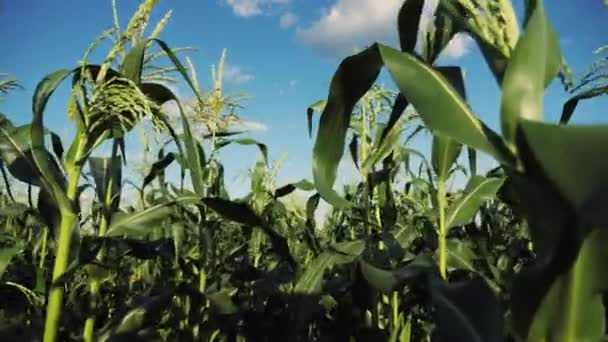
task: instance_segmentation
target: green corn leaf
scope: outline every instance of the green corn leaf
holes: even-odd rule
[[[411,55],[405,54],[383,45],[376,45],[391,76],[401,91],[414,106],[428,128],[453,139],[463,144],[470,146],[487,153],[500,160],[508,159],[501,149],[501,138],[482,122],[476,118],[460,94],[458,89],[454,88],[441,74]]]
[[[442,136],[440,132],[433,135],[432,150],[432,163],[435,173],[437,174],[438,178],[445,181],[449,176],[449,172],[452,166],[456,161],[460,153],[462,148],[461,144],[448,137]],[[463,99],[466,99],[466,94],[462,72],[459,67],[438,67],[437,71],[441,73],[450,83]]]
[[[368,172],[371,168],[392,153],[395,149],[399,148],[400,144],[400,138],[402,134],[404,129],[403,120],[400,120],[400,122],[396,123],[388,133],[387,133],[385,138],[381,140],[380,144],[373,151],[363,163],[362,168],[364,172]]]
[[[323,113],[326,104],[326,100],[319,100],[317,101],[307,108],[307,117],[308,133],[310,138],[312,135],[312,118],[315,112]]]
[[[145,177],[143,183],[142,188],[144,188],[148,185],[155,179],[165,172],[164,171],[175,159],[174,153],[170,152],[164,156],[159,160],[152,164],[151,169]]]
[[[310,197],[309,198],[306,203],[306,214],[307,222],[312,225],[314,226],[315,222],[315,212],[319,204],[320,200],[320,195],[321,194],[317,193],[316,194]]]
[[[455,202],[451,204],[447,210],[446,217],[446,226],[449,228],[466,224],[470,222],[482,204],[487,201],[493,198],[504,182],[504,179],[494,178],[485,178],[481,176],[473,176],[469,181],[462,194]]]
[[[291,193],[297,189],[304,191],[310,191],[314,190],[314,184],[305,179],[295,183],[291,183],[283,186],[275,190],[274,195],[275,198],[279,198],[287,195]]]
[[[163,204],[154,206],[142,211],[129,214],[119,212],[114,214],[112,217],[112,222],[107,232],[106,236],[116,236],[125,235],[131,237],[143,236],[150,232],[163,221],[167,219],[174,211],[171,204]]]
[[[218,149],[233,143],[241,145],[256,145],[259,149],[263,157],[266,164],[268,164],[268,149],[266,145],[257,141],[253,139],[247,138],[241,138],[239,139],[225,139],[218,142],[217,147]]]
[[[521,119],[540,121],[542,117],[542,102],[544,95],[544,90],[561,69],[562,59],[557,35],[553,30],[545,15],[541,0],[530,1],[531,6],[531,15],[527,23],[524,34],[519,40],[513,52],[504,76],[502,87],[501,114],[501,123],[503,136],[508,144],[514,144],[517,126]]]
[[[582,100],[592,99],[596,97],[608,94],[608,85],[603,87],[599,87],[586,90],[578,94],[567,100],[567,101],[563,106],[562,113],[560,119],[560,123],[567,124],[570,120],[579,102]]]
[[[438,178],[444,181],[449,177],[451,168],[456,161],[462,149],[462,145],[452,139],[438,134],[434,134],[432,142],[432,146],[431,161],[434,171]]]
[[[589,221],[597,219],[606,223],[602,209],[605,203],[604,196],[608,179],[608,163],[604,158],[608,144],[608,126],[568,126],[527,121],[522,121],[521,126],[521,138],[518,145],[526,144],[526,147],[519,147],[520,150],[530,150],[532,155],[524,157],[527,159],[534,158],[546,176],[557,188],[563,197],[580,213]],[[584,176],[580,173],[584,171]]]
[[[10,263],[11,259],[19,253],[19,248],[15,247],[7,247],[5,248],[1,248],[0,251],[0,280],[2,279],[2,275],[3,275],[7,267]]]
[[[401,51],[412,52],[416,46],[419,30],[420,21],[424,5],[425,0],[406,0],[403,4],[399,12],[397,22]]]
[[[477,172],[477,152],[475,149],[468,147],[467,150],[467,155],[469,163],[469,167],[470,175],[472,176],[476,174]]]
[[[235,202],[219,198],[204,198],[203,203],[223,217],[227,219],[241,224],[253,226],[262,226],[265,224],[262,220],[247,204]]]
[[[430,255],[420,254],[403,268],[396,270],[385,270],[374,266],[362,260],[359,263],[361,273],[371,287],[383,293],[388,294],[399,290],[399,288],[404,286],[406,282],[418,280],[423,276],[430,274],[436,268],[435,263]]]
[[[448,284],[436,276],[432,276],[429,280],[432,302],[435,307],[436,315],[437,332],[441,340],[478,342],[495,341],[503,341],[503,322],[497,299],[492,291],[480,277],[476,277],[471,280]]]
[[[59,206],[65,209],[70,207],[69,201],[62,189],[64,181],[61,176],[61,173],[54,172],[53,164],[49,157],[44,145],[44,131],[43,120],[44,110],[50,97],[58,87],[73,71],[63,69],[47,75],[39,82],[34,93],[33,100],[33,116],[31,124],[31,141],[32,155],[38,170],[42,170],[41,175],[50,188],[53,195],[59,203]]]
[[[213,198],[207,197],[202,200],[205,205],[226,219],[242,224],[256,227],[261,229],[269,238],[275,252],[279,256],[284,260],[290,263],[292,267],[296,268],[297,264],[291,254],[287,240],[269,225],[250,208],[247,204],[235,202],[219,198]]]
[[[111,192],[110,196],[112,204],[113,211],[118,209],[122,185],[122,165],[121,156],[116,156],[116,165],[113,165],[111,158],[91,157],[88,159],[90,171],[91,171],[95,184],[95,190],[100,203],[103,203],[104,207],[107,203],[107,193],[108,187],[111,183]]]
[[[180,138],[184,143],[185,147],[185,151],[181,151],[181,145],[176,137],[176,142],[181,154],[185,154],[187,158],[181,158],[181,156],[173,155],[179,162],[181,159],[180,165],[190,170],[191,179],[194,189],[197,194],[203,194],[203,175],[205,163],[202,163],[201,149],[199,149],[199,145],[192,133],[189,121],[185,115],[181,103],[175,94],[168,88],[161,84],[149,83],[143,83],[140,87],[145,95],[159,104],[163,104],[172,100],[176,102],[179,111],[183,129],[183,133]]]
[[[470,241],[454,239],[449,239],[446,241],[447,247],[446,249],[447,253],[447,262],[449,270],[458,269],[463,269],[468,271],[475,272],[476,270],[473,261],[476,258],[475,253],[472,248]]]
[[[60,137],[56,134],[52,132],[50,133],[53,151],[58,160],[61,161],[63,157],[64,150],[62,142]]]
[[[365,242],[360,240],[338,243],[327,249],[314,259],[305,269],[304,273],[297,280],[294,290],[294,294],[303,294],[305,295],[318,294],[322,293],[323,277],[326,271],[336,265],[346,264],[355,261],[363,252],[365,246]]]
[[[595,230],[587,236],[572,267],[553,282],[533,317],[529,331],[519,331],[530,341],[537,341],[546,340],[563,342],[572,341],[600,341],[605,332],[606,324],[604,319],[605,311],[601,295],[608,289],[608,277],[603,266],[608,257],[608,251],[605,247],[608,242],[608,230]]]
[[[359,262],[361,272],[364,277],[369,284],[374,288],[382,293],[389,294],[396,290],[398,290],[399,282],[398,278],[390,271],[384,270],[371,265],[363,260]]]
[[[313,173],[315,185],[322,197],[329,203],[337,207],[348,207],[349,203],[333,190],[338,165],[344,151],[346,133],[350,123],[350,118],[354,107],[359,100],[371,87],[379,74],[381,66],[380,56],[375,49],[366,49],[360,53],[349,57],[342,61],[331,81],[328,99],[320,120],[318,131],[313,151]]]
[[[178,204],[186,205],[187,204],[195,204],[200,203],[201,198],[194,196],[184,196],[172,201],[156,205],[143,210],[132,213],[117,212],[112,216],[110,225],[107,232],[106,237],[125,235],[129,237],[139,237],[144,236],[152,230],[154,226],[159,224],[175,212],[174,206]]]

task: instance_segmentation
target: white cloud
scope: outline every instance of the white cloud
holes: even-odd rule
[[[223,72],[225,80],[230,83],[237,84],[241,84],[249,82],[255,79],[255,75],[245,72],[241,66],[225,63]]]
[[[232,125],[232,128],[236,130],[244,130],[252,132],[263,132],[268,130],[268,126],[263,123],[254,121],[242,120]]]
[[[280,17],[280,27],[284,29],[286,29],[296,24],[298,20],[297,16],[291,12],[287,12]]]
[[[365,46],[377,41],[392,42],[396,41],[397,33],[396,24],[398,12],[404,0],[336,0],[335,4],[329,9],[325,9],[319,19],[306,28],[298,28],[297,34],[301,40],[326,53],[338,54],[351,53],[355,47]]]
[[[288,84],[289,84],[289,86],[293,88],[294,87],[298,84],[298,80],[290,80]]]
[[[301,40],[325,53],[343,55],[352,53],[354,48],[362,48],[378,41],[398,46],[397,17],[403,0],[336,0],[330,9],[323,9],[321,17],[306,28],[298,28],[297,35]],[[443,56],[450,58],[460,58],[471,51],[472,39],[465,35],[457,35],[444,51]],[[425,1],[420,22],[421,31],[431,29],[434,13],[439,0]],[[420,32],[419,38],[424,35]]]
[[[445,57],[452,59],[457,59],[462,57],[470,53],[474,45],[474,40],[468,35],[460,33],[454,36],[450,42],[442,52],[440,56]]]
[[[231,7],[235,15],[243,17],[248,17],[255,16],[263,14],[265,9],[269,6],[276,4],[287,4],[292,0],[225,0],[227,4]]]

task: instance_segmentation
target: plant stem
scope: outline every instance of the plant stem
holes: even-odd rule
[[[115,172],[114,173],[115,164],[120,162],[117,157],[118,149],[118,140],[114,139],[113,144],[110,163],[110,168],[109,168],[111,175],[106,186],[105,210],[102,213],[100,227],[98,236],[102,237],[106,235],[109,223],[114,193],[112,192]],[[99,279],[93,278],[90,283],[90,290],[91,298],[89,315],[85,322],[83,336],[84,342],[93,342],[95,338],[93,338],[95,326],[95,313],[99,300],[99,294],[100,284]],[[97,254],[96,259],[98,262],[102,262],[105,256],[105,246],[102,246]]]
[[[445,180],[440,178],[438,181],[437,196],[437,200],[439,212],[439,232],[438,236],[439,248],[439,268],[442,278],[446,279],[447,275],[447,243],[446,239],[447,235],[447,229],[445,219],[445,209],[446,205],[445,200]]]
[[[77,218],[72,207],[66,206],[60,208],[61,217],[59,235],[52,279],[54,283],[65,271],[67,267],[69,256],[72,232],[74,222]],[[52,342],[56,341],[57,334],[64,294],[62,286],[52,286],[49,297],[47,308],[44,335],[44,342]],[[71,204],[76,196],[78,186],[78,182],[82,168],[80,165],[73,165],[68,169],[69,181],[67,191],[67,196]]]

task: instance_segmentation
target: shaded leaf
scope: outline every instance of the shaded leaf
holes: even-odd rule
[[[453,203],[448,207],[446,215],[446,226],[449,228],[466,224],[470,222],[482,204],[487,201],[493,198],[503,183],[505,179],[495,178],[485,178],[481,176],[473,176],[465,188],[462,195]]]

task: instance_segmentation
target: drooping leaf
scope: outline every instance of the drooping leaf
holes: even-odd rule
[[[348,57],[341,63],[331,81],[327,103],[322,113],[313,152],[313,173],[315,185],[322,197],[329,203],[337,207],[347,207],[350,203],[344,199],[334,191],[333,186],[335,181],[338,164],[344,152],[345,138],[354,106],[365,93],[369,90],[379,74],[382,65],[379,54],[373,49],[366,49],[358,54]]]
[[[63,145],[59,136],[52,132],[50,133],[53,151],[58,160],[61,161],[63,157],[64,150]]]
[[[295,183],[291,183],[283,186],[275,190],[274,196],[275,198],[279,198],[287,195],[291,193],[297,189],[304,191],[310,191],[314,190],[314,184],[305,179]]]
[[[570,98],[566,102],[563,106],[562,113],[560,119],[560,124],[567,124],[570,120],[579,102],[582,100],[592,99],[599,96],[603,95],[608,94],[608,86],[603,86],[605,87],[592,88],[584,91]]]
[[[2,279],[2,275],[3,275],[12,258],[19,253],[19,248],[15,247],[3,247],[5,248],[0,248],[0,280]]]
[[[312,118],[314,113],[317,112],[322,113],[324,110],[326,104],[326,100],[319,100],[317,101],[307,108],[307,116],[308,134],[310,138],[312,135]]]
[[[201,198],[194,196],[184,196],[172,201],[155,205],[143,210],[130,213],[118,212],[113,215],[106,234],[107,237],[114,236],[125,235],[129,237],[136,237],[143,236],[151,231],[157,225],[168,218],[174,211],[174,206],[178,204],[193,204],[200,203]]]
[[[466,224],[471,221],[481,205],[485,202],[493,198],[503,183],[505,179],[497,178],[485,178],[481,176],[473,176],[465,188],[462,195],[453,203],[448,207],[446,215],[446,226],[449,228]]]
[[[143,183],[142,188],[144,188],[163,173],[166,168],[175,160],[174,153],[170,152],[163,157],[159,160],[152,164],[151,168],[149,172],[145,177]]]
[[[334,266],[352,262],[360,256],[365,247],[365,242],[360,240],[338,243],[327,249],[318,256],[305,268],[304,272],[298,279],[294,288],[294,293],[308,295],[317,294],[321,293],[323,282],[323,277],[326,270]]]
[[[49,158],[48,152],[45,148],[44,143],[44,129],[43,120],[44,110],[50,97],[58,87],[73,71],[63,69],[47,75],[39,82],[34,93],[33,100],[33,116],[30,129],[31,135],[31,143],[32,155],[38,170],[44,170],[41,174],[45,182],[56,201],[58,201],[60,207],[67,209],[71,206],[68,199],[63,190],[64,182],[61,172],[55,171],[57,167]]]
[[[242,224],[254,226],[262,226],[265,224],[262,220],[247,204],[235,202],[219,198],[203,198],[203,203],[223,217],[229,220]]]
[[[359,145],[358,140],[358,136],[357,134],[353,134],[351,140],[349,144],[349,149],[351,157],[352,160],[356,168],[359,169],[358,152],[358,147]]]
[[[241,145],[256,145],[259,149],[262,154],[263,157],[266,164],[268,164],[268,149],[266,145],[257,141],[253,139],[247,138],[241,138],[239,139],[227,139],[219,141],[217,145],[217,148],[221,148],[228,145],[232,143],[235,143]]]

